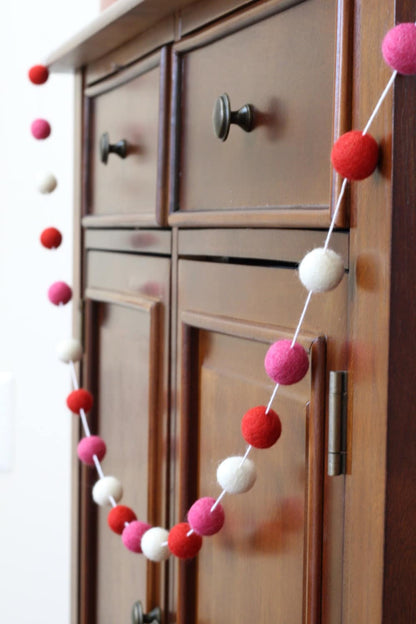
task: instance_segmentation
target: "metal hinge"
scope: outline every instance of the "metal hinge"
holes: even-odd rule
[[[347,432],[347,371],[330,371],[329,378],[329,398],[328,421],[328,476],[335,476],[346,473],[346,454]]]

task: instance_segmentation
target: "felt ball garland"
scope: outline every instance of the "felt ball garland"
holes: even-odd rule
[[[85,389],[79,388],[74,363],[82,359],[82,346],[78,340],[70,338],[60,342],[57,348],[58,359],[69,365],[74,389],[67,398],[67,407],[80,416],[85,435],[79,442],[77,451],[80,460],[87,466],[95,466],[99,477],[93,488],[92,497],[99,506],[112,505],[107,520],[110,529],[121,537],[123,543],[130,552],[141,554],[155,562],[165,561],[171,554],[181,559],[188,559],[196,556],[202,546],[203,538],[216,534],[224,525],[225,513],[220,501],[227,494],[241,494],[249,491],[254,485],[257,477],[255,464],[248,456],[252,449],[269,449],[279,440],[282,430],[280,417],[270,408],[281,384],[285,386],[297,383],[306,376],[309,366],[308,354],[297,339],[313,293],[327,292],[337,287],[344,275],[343,260],[328,246],[348,182],[364,180],[375,171],[379,157],[378,143],[367,132],[398,73],[406,75],[416,74],[416,24],[398,24],[386,34],[382,44],[382,53],[385,61],[394,71],[363,131],[352,130],[340,136],[335,142],[331,152],[331,162],[336,172],[344,178],[324,245],[307,253],[299,265],[299,279],[308,292],[304,306],[292,340],[279,340],[270,346],[265,356],[265,372],[276,384],[268,405],[249,408],[241,420],[241,433],[248,446],[244,455],[229,457],[221,461],[217,469],[217,481],[222,490],[218,498],[200,497],[189,509],[186,522],[180,522],[168,530],[161,527],[154,527],[137,518],[133,510],[124,505],[119,505],[123,492],[122,484],[115,476],[104,476],[100,461],[106,456],[106,444],[99,436],[91,435],[86,416],[93,406],[93,396]],[[64,282],[55,282],[48,289],[48,297],[51,303],[58,306],[68,303],[72,296],[72,289]],[[57,228],[51,227],[41,232],[40,241],[48,249],[58,248],[63,237]],[[51,134],[51,126],[46,119],[35,119],[30,126],[34,138],[44,140]],[[49,72],[46,66],[34,65],[28,72],[30,81],[37,86],[48,81]],[[58,184],[55,176],[48,172],[38,179],[37,188],[43,195],[53,192]]]

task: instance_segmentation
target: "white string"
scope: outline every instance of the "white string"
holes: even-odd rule
[[[367,133],[371,125],[381,106],[381,105],[389,91],[398,73],[397,70],[395,70],[389,80],[372,113],[362,133],[364,135]]]
[[[333,231],[340,206],[347,186],[348,180],[344,178],[339,194],[324,245],[324,250],[327,250]],[[391,87],[397,75],[397,70],[395,70],[389,80],[372,113],[362,133],[364,135],[367,133]],[[297,326],[295,330],[291,345],[293,349],[300,332],[313,292],[309,291]],[[73,361],[70,361],[70,368],[73,386],[75,389],[79,389],[76,373]],[[87,436],[91,436],[85,413],[82,408],[80,411],[83,428]],[[271,407],[280,385],[278,382],[274,388],[266,409],[266,414],[270,411]],[[100,462],[95,454],[93,458],[98,475],[103,479],[104,475]],[[223,489],[212,506],[209,512],[213,512],[227,492]],[[240,463],[239,468],[243,465],[253,447],[249,445]],[[118,506],[113,496],[108,496],[113,507]],[[187,538],[195,532],[192,528],[187,532]],[[161,543],[162,547],[168,546],[168,540]],[[125,526],[130,525],[126,521]]]
[[[344,179],[340,191],[340,193],[337,200],[335,208],[328,231],[324,246],[324,250],[326,251],[328,247],[330,240],[335,224],[335,223],[341,203],[343,197],[345,192],[348,181],[347,179]]]

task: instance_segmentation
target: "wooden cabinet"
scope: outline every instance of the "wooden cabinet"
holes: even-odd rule
[[[268,402],[273,386],[264,371],[263,358],[270,342],[293,336],[306,296],[295,271],[306,252],[323,244],[341,181],[331,171],[329,155],[333,140],[346,129],[363,127],[390,75],[378,52],[382,38],[395,21],[415,20],[410,1],[290,0],[174,0],[118,0],[109,19],[104,15],[50,58],[51,69],[77,68],[79,159],[77,168],[75,330],[85,343],[82,379],[97,397],[90,428],[105,436],[109,450],[103,468],[122,479],[125,504],[133,506],[140,519],[166,528],[186,519],[187,509],[198,496],[217,496],[216,467],[224,457],[245,453],[239,420],[248,408]],[[218,535],[206,539],[196,560],[155,565],[125,550],[119,539],[107,530],[105,510],[95,508],[89,495],[96,475],[74,463],[74,531],[73,624],[110,624],[129,620],[132,603],[140,599],[147,611],[160,604],[164,623],[207,624],[260,620],[288,624],[403,624],[416,621],[414,582],[416,544],[410,527],[415,506],[416,461],[404,447],[416,437],[412,400],[415,323],[409,303],[415,263],[415,224],[405,207],[416,200],[416,184],[402,173],[415,158],[414,127],[404,123],[401,110],[411,117],[416,101],[413,78],[396,80],[394,124],[390,96],[371,129],[383,154],[377,172],[366,181],[351,184],[342,206],[330,246],[342,256],[346,273],[336,291],[313,297],[298,338],[309,353],[310,371],[298,385],[281,388],[273,404],[283,423],[283,435],[275,447],[251,454],[258,468],[258,482],[248,494],[225,498],[226,525]],[[329,372],[344,370],[348,373],[346,475],[328,477]],[[249,133],[233,125],[226,142],[215,137],[211,118],[216,99],[227,92],[233,110],[250,103],[255,121]],[[127,159],[111,153],[106,166],[100,161],[99,138],[108,131],[111,143],[126,139]]]

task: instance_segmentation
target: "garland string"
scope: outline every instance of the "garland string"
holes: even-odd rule
[[[145,523],[136,521],[134,512],[128,508],[117,505],[122,493],[121,485],[117,483],[115,488],[104,489],[95,497],[94,490],[100,481],[106,478],[99,459],[105,455],[105,443],[97,436],[91,436],[86,414],[91,409],[93,397],[79,386],[74,363],[82,358],[82,346],[74,340],[63,348],[62,360],[69,364],[73,390],[66,400],[71,412],[79,413],[86,440],[99,440],[102,449],[82,458],[78,447],[79,458],[89,465],[95,465],[100,480],[93,489],[93,498],[99,505],[109,501],[114,511],[121,507],[128,512],[128,518],[125,514],[118,523],[108,520],[111,529],[122,535],[123,542],[130,551],[143,553],[153,561],[164,561],[171,553],[183,559],[195,556],[202,545],[202,536],[212,535],[220,530],[224,521],[224,513],[220,503],[227,493],[242,493],[248,491],[254,483],[256,476],[248,457],[253,448],[269,448],[279,439],[281,431],[280,418],[271,408],[280,385],[290,385],[299,381],[305,376],[309,366],[308,354],[297,340],[307,312],[313,293],[333,290],[340,282],[344,274],[344,264],[342,258],[328,247],[349,180],[362,180],[370,176],[377,167],[380,146],[368,132],[398,74],[416,74],[416,23],[399,24],[391,29],[384,38],[382,48],[384,60],[394,70],[365,126],[363,131],[352,130],[340,136],[334,145],[331,154],[332,166],[343,179],[323,248],[312,249],[298,266],[299,277],[308,292],[292,341],[281,340],[270,346],[265,359],[265,369],[270,378],[276,382],[267,407],[261,406],[249,410],[243,417],[241,427],[243,436],[248,444],[243,457],[231,457],[223,461],[220,468],[229,460],[237,460],[236,472],[226,473],[226,479],[216,476],[223,489],[216,499],[202,498],[194,503],[188,513],[188,523],[179,523],[168,532],[160,527],[152,528]],[[56,282],[48,289],[49,300],[56,305],[66,304],[72,297],[72,289],[65,282]],[[41,233],[41,244],[51,250],[61,245],[62,234],[54,228],[49,228]],[[35,139],[46,139],[51,131],[49,121],[38,119],[32,123],[31,130]],[[29,69],[29,78],[35,84],[43,84],[48,78],[48,68],[38,65]],[[51,193],[56,187],[56,178],[48,172],[37,188],[43,193]],[[237,484],[237,473],[249,465],[250,469],[246,482]],[[129,530],[135,523],[134,534]],[[152,530],[152,539],[146,539]],[[115,481],[115,477],[106,477]]]

